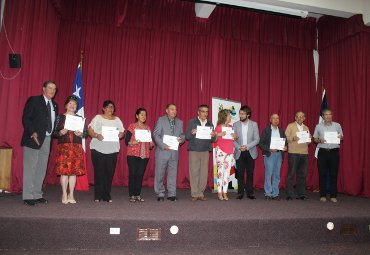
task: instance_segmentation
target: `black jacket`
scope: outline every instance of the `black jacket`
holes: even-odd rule
[[[215,141],[217,137],[213,137],[209,140],[204,139],[196,139],[194,135],[191,132],[192,129],[196,129],[198,125],[201,126],[201,124],[197,116],[196,118],[189,120],[185,136],[188,141],[188,150],[191,151],[195,151],[199,152],[210,151],[212,150],[212,146],[211,143]],[[205,126],[213,127],[212,128],[213,131],[214,127],[212,123],[208,120]]]
[[[260,140],[259,145],[262,151],[262,154],[268,157],[271,155],[270,149],[271,137],[271,133],[272,133],[271,129],[271,125],[269,125],[265,128],[264,128],[260,137]],[[285,138],[286,140],[286,136],[282,129],[279,127],[278,127],[280,135],[280,138]],[[284,156],[284,151],[281,151],[282,155],[283,158]],[[287,141],[286,144],[287,146]]]
[[[26,103],[23,111],[22,122],[24,130],[21,142],[21,145],[24,146],[35,149],[40,149],[45,139],[49,116],[48,115],[48,111],[43,94],[39,96],[33,96],[29,97]],[[37,132],[39,141],[40,145],[39,147],[31,137],[34,132]],[[58,107],[56,103],[52,100],[53,107],[55,112],[55,119],[58,114]]]

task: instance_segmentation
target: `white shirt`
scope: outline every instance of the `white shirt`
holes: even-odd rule
[[[242,137],[243,145],[247,145],[248,144],[247,140],[248,128],[248,119],[246,122],[242,122]]]
[[[47,99],[44,95],[43,95],[45,102],[46,106],[48,102],[50,102],[51,110],[51,119],[52,127],[51,131],[52,129],[51,133],[48,133],[46,130],[46,136],[50,136],[52,134],[54,127],[55,119],[56,119],[54,106],[53,105],[52,100]]]
[[[119,132],[123,132],[124,130],[123,124],[122,124],[121,120],[117,117],[114,118],[116,119],[111,120],[103,118],[101,115],[96,115],[93,119],[89,125],[94,131],[95,133],[100,134],[102,133],[102,126],[105,126],[114,127],[118,128]],[[96,138],[92,138],[90,145],[90,149],[93,149],[101,153],[105,154],[109,154],[119,152],[120,148],[120,143],[118,142],[104,141],[100,141]]]
[[[205,121],[203,121],[198,117],[199,122],[200,120],[201,126],[205,126],[207,122],[207,118]]]
[[[304,130],[304,125],[302,122],[302,125],[300,125],[296,122],[297,127],[300,132]]]

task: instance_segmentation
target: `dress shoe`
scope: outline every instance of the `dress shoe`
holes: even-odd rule
[[[198,200],[198,197],[191,197],[191,201],[194,202]]]
[[[299,196],[301,197],[297,197],[296,199],[305,201],[309,199],[305,196]]]
[[[223,197],[224,200],[227,201],[229,200],[227,194],[228,193],[222,193]]]
[[[167,197],[167,199],[174,202],[175,201],[177,201],[177,197],[175,196],[170,196],[172,197]]]
[[[290,196],[286,197],[286,199],[287,201],[292,200],[294,199]]]
[[[248,198],[252,200],[255,200],[257,198],[253,195],[247,195]]]
[[[43,198],[38,198],[40,199],[36,199],[35,202],[36,203],[47,204],[48,202],[49,201]]]
[[[326,202],[327,201],[326,197],[320,197],[320,202]]]
[[[223,200],[224,200],[222,193],[218,193],[218,199],[222,201]]]
[[[271,196],[265,196],[265,200],[268,201],[272,200],[271,199]]]
[[[29,200],[24,200],[24,204],[30,206],[35,206],[36,204],[35,200],[31,199],[27,199]]]
[[[129,200],[129,202],[136,202],[136,200],[135,196],[131,196]]]
[[[239,200],[243,199],[243,195],[239,194],[240,195],[237,195],[236,199],[240,199]]]
[[[274,197],[272,197],[272,200],[276,201],[280,201],[282,199],[278,196]]]
[[[162,201],[163,202],[164,201],[164,197],[157,197],[157,201]]]
[[[337,199],[333,197],[334,198],[330,198],[330,201],[334,203],[337,203]]]
[[[207,201],[207,198],[203,197],[205,196],[202,196],[198,197],[198,200],[203,201]]]

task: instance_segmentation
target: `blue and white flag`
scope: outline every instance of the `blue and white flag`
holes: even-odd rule
[[[84,113],[83,89],[81,64],[79,64],[77,70],[72,90],[72,95],[74,95],[78,100],[78,108],[76,114],[84,118],[85,118]],[[75,189],[77,190],[88,191],[89,189],[89,185],[87,175],[86,153],[84,153],[84,163],[86,171],[86,175],[79,176],[78,175]],[[85,139],[84,137],[82,140],[82,146],[85,152],[86,152]]]
[[[82,75],[81,66],[79,63],[78,68],[76,74],[74,83],[72,91],[72,95],[76,96],[76,97],[78,100],[78,108],[76,114],[84,118],[84,103],[83,96],[82,79]],[[85,140],[83,137],[82,144],[83,148],[86,152],[85,145]]]

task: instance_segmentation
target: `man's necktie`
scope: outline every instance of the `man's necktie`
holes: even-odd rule
[[[48,121],[47,132],[50,133],[51,133],[52,129],[52,121],[51,112],[51,108],[50,101],[47,102],[48,117]]]

